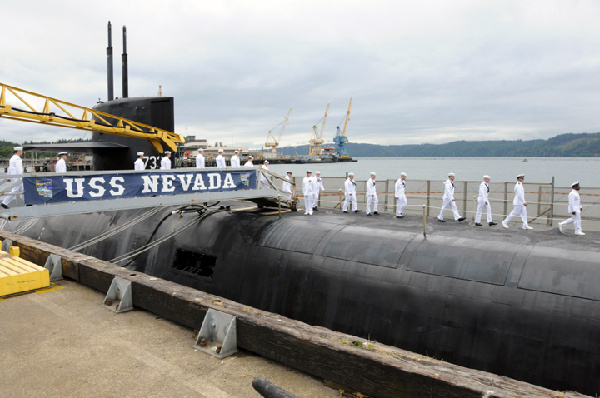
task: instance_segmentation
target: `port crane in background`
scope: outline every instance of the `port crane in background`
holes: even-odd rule
[[[336,145],[336,149],[339,158],[348,158],[349,156],[345,147],[345,145],[348,141],[346,134],[349,120],[350,120],[350,116],[352,103],[352,97],[350,100],[346,116],[341,120],[337,127],[336,136],[332,139]],[[343,130],[340,130],[340,125],[344,122]]]
[[[276,153],[276,149],[279,145],[284,131],[289,121],[289,118],[293,108],[290,108],[286,116],[282,122],[275,126],[268,132],[267,141],[265,144],[265,147],[271,147],[273,153]],[[281,125],[281,129],[278,137],[277,138],[273,135],[272,130],[276,128]]]
[[[96,132],[148,140],[160,154],[164,151],[163,144],[176,153],[178,149],[178,144],[184,143],[184,138],[178,134],[120,117],[70,103],[15,87],[0,83],[1,90],[0,97],[0,117],[25,122],[29,122],[60,127],[78,129],[91,132]],[[12,102],[18,104],[17,106],[9,105],[7,99],[12,94]],[[40,107],[33,105],[34,101],[44,105]]]
[[[323,136],[324,130],[328,116],[328,112],[330,105],[328,102],[324,116],[317,124],[313,125],[313,138],[309,140],[309,144],[311,145],[309,153],[312,156],[320,155],[323,153],[323,149],[322,144],[324,143]],[[317,128],[318,123],[322,121],[321,131],[319,132]]]

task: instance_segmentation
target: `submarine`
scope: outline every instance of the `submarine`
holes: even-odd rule
[[[487,371],[557,390],[572,390],[593,396],[600,393],[600,234],[591,232],[584,241],[562,235],[555,230],[536,231],[474,230],[465,224],[430,224],[424,237],[420,218],[406,216],[400,224],[395,218],[382,216],[369,218],[323,209],[309,218],[296,211],[275,215],[241,201],[197,206],[148,208],[4,222],[3,229],[119,264],[124,267],[185,285],[286,317],[405,349],[474,369]],[[173,99],[168,97],[127,98],[125,79],[123,97],[98,104],[96,109],[173,131]],[[158,158],[163,155],[145,140],[95,133],[91,145],[96,170],[131,169],[137,150]]]

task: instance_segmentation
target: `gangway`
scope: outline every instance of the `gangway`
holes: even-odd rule
[[[199,172],[197,168],[181,168],[169,170],[97,172],[55,173],[25,173],[21,175],[0,175],[3,181],[9,178],[13,181],[0,184],[0,196],[16,195],[18,200],[10,202],[10,209],[0,208],[0,218],[11,221],[25,218],[72,215],[108,211],[114,211],[163,206],[201,205],[208,202],[231,200],[247,200],[256,202],[259,206],[281,206],[295,208],[295,201],[286,199],[286,194],[273,184],[272,179],[285,179],[276,173],[260,168],[209,168]],[[259,189],[259,182],[262,176],[268,177],[269,189]],[[19,184],[23,184],[24,192],[12,194],[11,189]]]

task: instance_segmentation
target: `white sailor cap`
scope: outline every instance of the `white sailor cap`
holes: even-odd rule
[[[143,156],[144,154],[144,152],[137,152],[137,156]]]
[[[492,178],[488,175],[484,175],[483,178],[484,179],[490,179]]]
[[[352,172],[348,172],[348,176],[354,176],[354,173]]]
[[[407,175],[404,171],[403,173],[402,171],[401,176],[407,176]]]
[[[268,164],[269,163],[268,160],[266,160],[263,162]]]
[[[237,153],[239,153],[239,150],[236,149],[234,152]]]
[[[16,151],[21,151],[24,149],[21,147],[14,147],[13,150]]]
[[[522,174],[518,174],[517,177],[518,178],[524,178],[525,176],[525,174],[521,173]]]
[[[320,171],[316,171],[315,175],[316,174],[320,174]]]
[[[221,153],[223,152],[223,149],[218,149],[218,152]]]
[[[579,181],[575,181],[577,182],[573,182],[571,185],[571,187],[574,187],[579,186]]]
[[[199,147],[201,148],[198,148],[198,152],[203,152],[203,148]]]
[[[448,172],[448,177],[455,177],[455,174],[451,172],[449,174]]]
[[[293,174],[292,171],[288,171],[285,173],[289,174]]]
[[[248,159],[253,159],[253,157],[254,156],[250,155],[249,154]]]
[[[306,173],[309,174],[307,173],[312,173],[312,171],[311,170],[307,170]]]
[[[60,152],[59,151],[58,156],[67,155],[67,152]]]
[[[371,172],[370,175],[372,176],[376,176],[376,173],[375,172]]]
[[[163,153],[167,154],[171,154],[171,152],[170,151],[166,151]]]

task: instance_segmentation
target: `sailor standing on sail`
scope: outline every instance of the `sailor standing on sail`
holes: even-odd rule
[[[581,221],[581,217],[582,207],[580,201],[580,197],[578,192],[580,189],[579,182],[574,182],[571,186],[572,190],[568,196],[569,201],[568,210],[572,215],[571,218],[560,223],[559,224],[559,229],[562,234],[563,231],[563,227],[572,223],[574,223],[575,233],[573,234],[580,236],[584,236],[585,234],[582,230]]]
[[[371,211],[371,204],[373,204],[373,214],[378,215],[377,209],[378,201],[376,186],[376,173],[371,171],[371,178],[367,180],[367,203],[366,208],[367,216],[372,216]]]
[[[407,203],[407,199],[405,193],[405,182],[407,175],[406,173],[402,172],[400,178],[396,181],[395,186],[395,197],[397,200],[397,209],[396,218],[403,218],[403,210]]]
[[[502,227],[508,228],[508,223],[514,216],[520,215],[522,220],[522,230],[530,230],[534,228],[528,226],[527,217],[527,212],[526,208],[527,204],[524,197],[524,189],[522,184],[524,180],[524,174],[519,174],[517,177],[517,182],[514,189],[515,195],[513,202],[513,209],[511,212],[502,223]]]
[[[134,170],[139,171],[145,170],[145,165],[143,160],[144,152],[137,152],[138,159],[134,162]]]
[[[498,225],[492,221],[492,217],[491,206],[488,199],[489,193],[489,185],[491,178],[487,175],[483,175],[483,181],[480,185],[479,190],[479,195],[477,201],[477,207],[475,221],[475,226],[482,226],[481,221],[483,207],[485,206],[486,210],[487,220],[489,226]]]
[[[438,221],[445,222],[443,218],[443,214],[447,206],[451,206],[454,217],[455,220],[460,222],[466,219],[466,217],[461,217],[458,212],[454,197],[454,192],[455,188],[453,182],[455,178],[455,173],[448,173],[448,179],[445,183],[445,189],[444,194],[442,199],[443,201],[442,207],[440,213],[438,217]]]
[[[307,176],[303,178],[303,194],[305,206],[305,215],[312,215],[313,211],[313,204],[315,183],[315,179],[316,178],[312,177],[312,172],[309,170],[307,170]]]
[[[22,151],[22,147],[13,147],[14,153],[9,161],[9,165],[7,169],[7,175],[22,175],[23,173],[22,158],[21,160]],[[2,201],[1,206],[6,209],[9,209],[8,204],[15,198],[15,194],[23,192],[23,185],[20,178],[10,178],[6,181],[10,182],[19,183],[11,189],[11,195],[9,195]]]
[[[231,167],[240,167],[240,163],[239,152],[238,150],[235,150],[235,152],[234,156],[232,156],[230,161]]]
[[[292,200],[292,184],[291,180],[292,176],[292,172],[288,171],[286,176],[284,177],[284,181],[282,184],[282,190],[285,194],[283,199],[290,201]]]
[[[244,167],[252,167],[254,166],[252,160],[253,162],[253,158],[252,156],[248,156],[246,163],[245,162]]]
[[[196,157],[196,168],[205,168],[205,159],[203,155],[203,148],[198,148],[198,154]]]
[[[358,213],[357,207],[356,188],[356,183],[354,180],[354,174],[350,172],[346,181],[345,182],[345,200],[343,204],[343,212],[346,213],[348,212],[348,202],[352,202],[352,211]]]
[[[58,152],[59,159],[56,164],[55,171],[55,172],[60,173],[66,173],[67,171],[66,161],[67,157],[67,152],[60,152],[59,154]]]
[[[261,189],[268,189],[270,188],[268,179],[266,173],[261,173]],[[269,162],[266,160],[265,160],[262,166],[263,171],[264,170],[268,170],[267,164],[268,166]]]
[[[218,155],[216,158],[216,167],[219,168],[226,168],[226,161],[222,154],[223,154],[223,149],[218,149]]]
[[[320,175],[321,173],[318,171],[316,171],[315,184],[314,190],[313,205],[313,209],[314,211],[318,211],[318,203],[321,190],[322,191],[324,191],[324,187]]]
[[[165,151],[164,153],[165,157],[164,155],[161,160],[161,164],[160,169],[162,170],[166,170],[171,169],[171,162],[170,158],[171,156],[171,152],[169,151]]]

